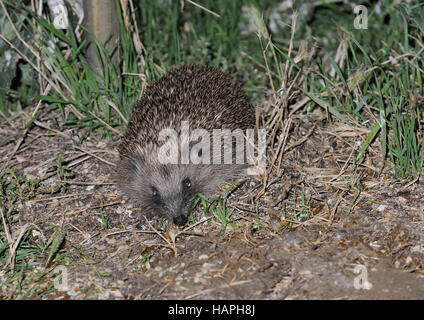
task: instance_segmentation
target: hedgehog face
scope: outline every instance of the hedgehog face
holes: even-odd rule
[[[157,153],[155,148],[144,147],[146,149],[138,149],[134,154],[129,157],[122,158],[118,165],[118,169],[117,182],[122,190],[142,206],[146,213],[155,215],[164,216],[171,220],[178,225],[183,225],[187,222],[192,206],[191,198],[199,192],[202,192],[204,188],[202,182],[197,178],[201,175],[197,166],[176,164],[161,164],[156,157]]]
[[[178,179],[173,178],[168,174],[164,174],[166,175],[161,177],[164,179],[155,179],[155,183],[149,186],[151,200],[149,202],[151,207],[156,214],[168,217],[170,219],[177,225],[183,225],[187,222],[192,206],[190,200],[193,196],[195,194],[193,182],[189,177],[183,176]]]
[[[164,216],[171,220],[178,225],[184,225],[187,221],[193,206],[192,198],[197,194],[202,193],[207,198],[213,195],[217,190],[221,186],[228,181],[234,181],[241,173],[245,165],[200,165],[162,164],[158,162],[154,156],[155,152],[146,148],[145,150],[150,150],[144,154],[138,153],[129,158],[123,158],[118,164],[118,175],[116,181],[122,190],[129,196],[138,202],[143,208],[145,213]]]

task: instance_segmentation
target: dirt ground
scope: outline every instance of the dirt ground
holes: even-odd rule
[[[195,214],[195,223],[180,235],[175,227],[157,218],[149,221],[143,217],[142,210],[120,194],[108,179],[116,159],[116,143],[91,137],[79,143],[84,130],[73,129],[56,132],[51,130],[55,124],[47,117],[41,117],[31,129],[14,156],[10,157],[18,139],[0,143],[0,168],[9,160],[8,166],[22,171],[27,177],[42,179],[44,187],[54,186],[60,178],[53,167],[57,155],[62,155],[73,174],[65,190],[54,194],[39,194],[19,207],[18,222],[10,227],[15,236],[24,224],[33,223],[47,240],[52,226],[58,226],[64,233],[63,247],[66,257],[62,264],[66,268],[67,286],[59,286],[43,297],[50,299],[424,299],[424,183],[419,179],[401,181],[393,178],[392,168],[382,167],[378,141],[372,145],[366,159],[355,169],[351,164],[367,134],[367,130],[350,127],[340,123],[326,123],[323,114],[294,117],[281,166],[283,179],[269,179],[264,190],[262,179],[253,177],[241,182],[229,197],[228,205],[235,210],[232,216],[236,226],[223,228],[215,219],[206,219],[200,209]],[[29,120],[21,111],[0,125],[0,137],[13,134]],[[108,229],[103,228],[101,211],[108,217]],[[49,284],[53,283],[58,274],[51,270]]]

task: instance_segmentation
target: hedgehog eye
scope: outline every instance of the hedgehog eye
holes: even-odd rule
[[[191,180],[189,178],[185,178],[183,181],[183,187],[186,189],[190,189],[192,186]]]
[[[151,187],[151,192],[152,196],[154,199],[158,199],[160,196],[158,191],[155,187]]]

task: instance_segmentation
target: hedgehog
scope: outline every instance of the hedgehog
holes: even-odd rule
[[[217,156],[212,155],[214,143],[204,144],[199,147],[199,137],[191,137],[184,126],[193,132],[198,129],[203,133],[211,134],[217,130],[234,133],[254,128],[255,122],[255,111],[247,96],[231,77],[217,68],[199,65],[184,65],[170,70],[146,88],[140,99],[135,104],[128,125],[119,145],[119,160],[116,167],[115,181],[123,193],[136,201],[148,215],[164,216],[177,225],[185,225],[192,209],[192,198],[199,193],[209,197],[215,194],[219,188],[245,174],[247,164],[234,161],[234,155],[238,150],[233,139],[221,139],[225,134],[219,137],[220,141],[227,141],[218,147]],[[233,146],[229,162],[223,161],[225,145]],[[189,161],[193,154],[195,159],[203,159],[202,162]],[[182,142],[184,133],[189,139],[187,144]],[[190,157],[182,156],[186,149]]]

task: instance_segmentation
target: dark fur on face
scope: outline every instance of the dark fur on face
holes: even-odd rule
[[[138,201],[141,206],[150,213],[169,218],[177,225],[182,225],[186,223],[192,207],[191,198],[200,192],[207,197],[211,195],[224,183],[240,176],[241,172],[245,167],[244,165],[226,165],[162,164],[153,155],[156,153],[150,148],[146,149],[140,149],[130,158],[125,158],[120,161],[119,176],[126,176],[125,180],[118,181],[120,188],[128,195],[132,198]],[[147,150],[150,155],[146,158],[144,152]]]
[[[189,121],[191,129],[201,128],[210,132],[214,129],[253,129],[255,121],[254,110],[242,90],[226,75],[217,69],[203,66],[188,65],[171,70],[147,88],[142,97],[136,104],[119,148],[120,156],[115,179],[119,187],[129,196],[134,199],[148,212],[165,216],[180,225],[185,223],[192,208],[189,200],[198,193],[210,196],[225,183],[239,177],[246,165],[225,164],[163,164],[159,159],[158,150],[164,145],[158,138],[161,130],[170,128],[181,134],[181,121]]]

